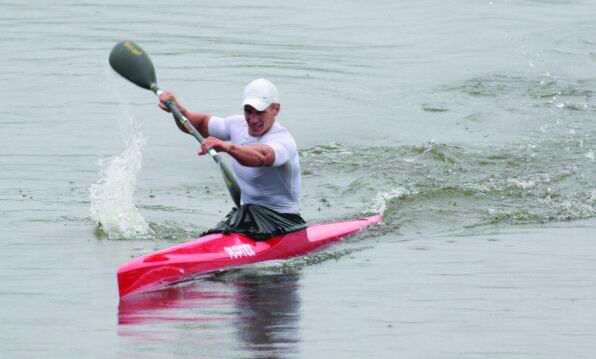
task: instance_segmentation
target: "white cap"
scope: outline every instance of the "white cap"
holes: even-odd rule
[[[243,107],[246,105],[250,105],[258,111],[263,111],[270,105],[274,103],[279,103],[278,90],[272,82],[262,78],[253,81],[247,85],[244,91],[244,96]]]

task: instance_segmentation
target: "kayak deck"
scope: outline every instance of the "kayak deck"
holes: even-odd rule
[[[368,217],[333,223],[312,225],[302,230],[272,238],[266,241],[254,241],[249,237],[239,233],[225,234],[217,233],[211,234],[152,253],[134,259],[120,267],[117,274],[120,297],[159,289],[169,285],[187,281],[197,276],[225,268],[233,267],[258,262],[286,258],[303,255],[324,245],[340,239],[356,232],[369,225],[382,221],[383,215]]]

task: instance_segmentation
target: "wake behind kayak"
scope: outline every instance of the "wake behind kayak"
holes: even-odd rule
[[[134,294],[157,290],[177,283],[184,282],[201,275],[218,270],[258,262],[281,259],[304,255],[320,247],[348,236],[368,226],[383,220],[382,214],[374,216],[333,223],[312,225],[302,230],[274,237],[266,241],[255,241],[245,235],[237,233],[226,234],[218,233],[205,235],[194,240],[168,248],[134,259],[120,267],[117,273],[119,292],[120,298]]]

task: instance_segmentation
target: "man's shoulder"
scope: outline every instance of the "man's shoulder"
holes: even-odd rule
[[[288,138],[293,140],[293,137],[289,131],[282,125],[277,122],[275,122],[271,128],[265,135],[264,137],[273,138]]]
[[[215,116],[211,116],[209,121],[211,126],[213,124],[211,123],[216,123],[220,126],[224,126],[228,128],[238,126],[238,124],[242,124],[245,123],[244,118],[244,116],[240,115],[232,115],[230,116],[223,117]]]
[[[285,127],[281,124],[279,122],[275,122],[268,133],[268,134],[275,135],[286,135],[292,137],[292,136],[286,127]]]
[[[288,146],[288,145],[294,148],[298,147],[293,137],[289,131],[285,127],[280,124],[276,122],[270,130],[264,137],[263,139],[265,143],[271,141],[280,142]]]
[[[247,125],[243,115],[233,115],[225,118],[224,120],[226,124],[226,125],[230,130],[230,131],[234,133],[238,133],[242,134],[242,133],[247,131]]]
[[[243,115],[232,115],[224,118],[225,121],[230,123],[231,124],[235,124],[239,122],[241,123],[245,123],[245,120]]]

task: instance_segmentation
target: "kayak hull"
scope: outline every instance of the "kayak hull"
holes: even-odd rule
[[[119,268],[117,274],[120,297],[156,290],[166,286],[190,280],[200,275],[226,268],[234,267],[252,263],[286,258],[303,255],[325,245],[350,235],[369,225],[382,221],[383,217],[379,215],[370,217],[325,224],[316,224],[296,232],[274,237],[266,241],[255,241],[245,235],[236,233],[228,234],[211,234],[146,255],[134,259]]]

